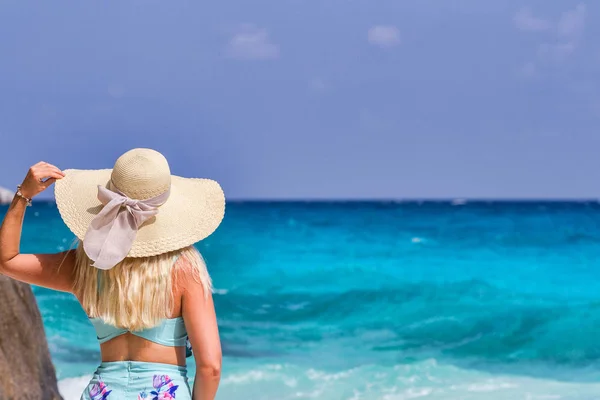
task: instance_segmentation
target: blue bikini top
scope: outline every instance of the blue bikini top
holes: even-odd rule
[[[134,335],[159,344],[167,346],[185,346],[188,338],[183,318],[177,317],[178,318],[165,319],[157,326],[139,331],[129,331],[123,328],[118,328],[106,323],[101,318],[89,318],[96,331],[98,340],[101,344],[128,332]]]
[[[163,319],[159,325],[139,331],[129,331],[123,328],[119,328],[106,323],[100,318],[89,318],[96,331],[98,340],[100,344],[104,343],[116,337],[129,332],[134,335],[159,344],[172,347],[181,346],[186,346],[186,356],[189,357],[193,354],[185,326],[182,316],[177,318]],[[101,278],[100,270],[98,270],[98,289],[101,285]],[[174,260],[176,263],[177,256]]]

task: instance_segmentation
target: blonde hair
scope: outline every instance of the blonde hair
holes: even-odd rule
[[[191,246],[175,251],[149,257],[127,258],[109,270],[101,270],[91,266],[92,262],[85,253],[81,242],[75,251],[76,257],[74,292],[82,303],[83,308],[89,317],[99,318],[111,325],[133,331],[140,330],[158,325],[162,319],[170,318],[174,305],[174,284],[178,272],[185,268],[202,286],[206,297],[212,289],[212,283],[202,256],[195,247]]]

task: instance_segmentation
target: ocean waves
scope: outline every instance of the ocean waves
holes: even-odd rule
[[[232,292],[217,297],[216,304],[225,341],[232,348],[254,349],[258,354],[270,353],[278,356],[297,353],[301,350],[309,353],[317,349],[328,354],[332,348],[345,354],[342,360],[346,367],[370,360],[383,363],[410,362],[431,358],[444,360],[473,368],[490,368],[494,365],[509,367],[515,372],[529,373],[541,364],[547,366],[584,368],[599,368],[600,350],[597,340],[600,329],[600,303],[586,300],[567,302],[562,300],[538,298],[500,289],[480,281],[473,280],[444,284],[421,283],[376,290],[353,290],[331,294],[293,293],[274,293],[267,295],[251,295]]]
[[[368,365],[334,371],[311,367],[303,367],[286,363],[273,363],[257,364],[234,360],[225,364],[218,398],[224,400],[250,399],[259,400],[325,399],[330,400],[406,400],[410,399],[463,400],[594,400],[600,398],[600,384],[565,382],[536,378],[476,371],[440,363],[432,358],[420,362],[390,366]],[[88,376],[63,379],[58,384],[65,400],[76,400],[89,380]]]
[[[596,339],[600,333],[600,302],[585,300],[567,301],[563,299],[535,297],[497,288],[485,282],[470,280],[451,283],[408,283],[380,290],[360,289],[328,293],[286,292],[255,294],[223,290],[214,295],[225,356],[238,359],[271,360],[292,360],[300,365],[314,365],[337,370],[351,368],[367,364],[391,365],[419,362],[430,359],[467,368],[490,371],[495,370],[565,380],[591,380],[600,370],[600,347]],[[35,292],[41,307],[53,357],[64,365],[77,367],[100,359],[92,328],[73,296],[37,288]],[[62,376],[70,376],[69,369]]]
[[[470,202],[459,205],[441,202],[369,203],[271,203],[230,203],[224,222],[214,235],[198,244],[217,288],[214,297],[225,358],[220,399],[403,399],[416,398],[453,399],[556,399],[583,400],[600,398],[600,347],[597,340],[600,333],[600,203],[514,203]],[[71,388],[85,381],[78,376],[91,373],[99,361],[99,348],[91,325],[73,296],[36,288],[35,293],[42,313],[53,359],[63,386]],[[23,252],[53,252],[67,245],[73,237],[60,220],[54,204],[36,204],[27,217],[23,238]]]

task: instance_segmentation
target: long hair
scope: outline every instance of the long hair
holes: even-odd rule
[[[191,246],[178,250],[150,257],[128,258],[109,270],[101,270],[91,266],[92,262],[84,252],[82,244],[80,242],[76,250],[76,256],[74,293],[78,296],[87,315],[93,318],[100,318],[107,323],[120,328],[135,331],[157,326],[163,318],[170,318],[174,304],[174,284],[178,272],[185,268],[190,272],[196,281],[200,282],[207,297],[212,289],[212,283],[202,256],[195,247]]]

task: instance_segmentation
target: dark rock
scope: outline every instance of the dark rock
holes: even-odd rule
[[[32,291],[29,285],[10,279],[0,274],[0,399],[7,400],[15,399],[50,400],[61,399],[57,385],[55,370],[51,360],[40,313]]]

